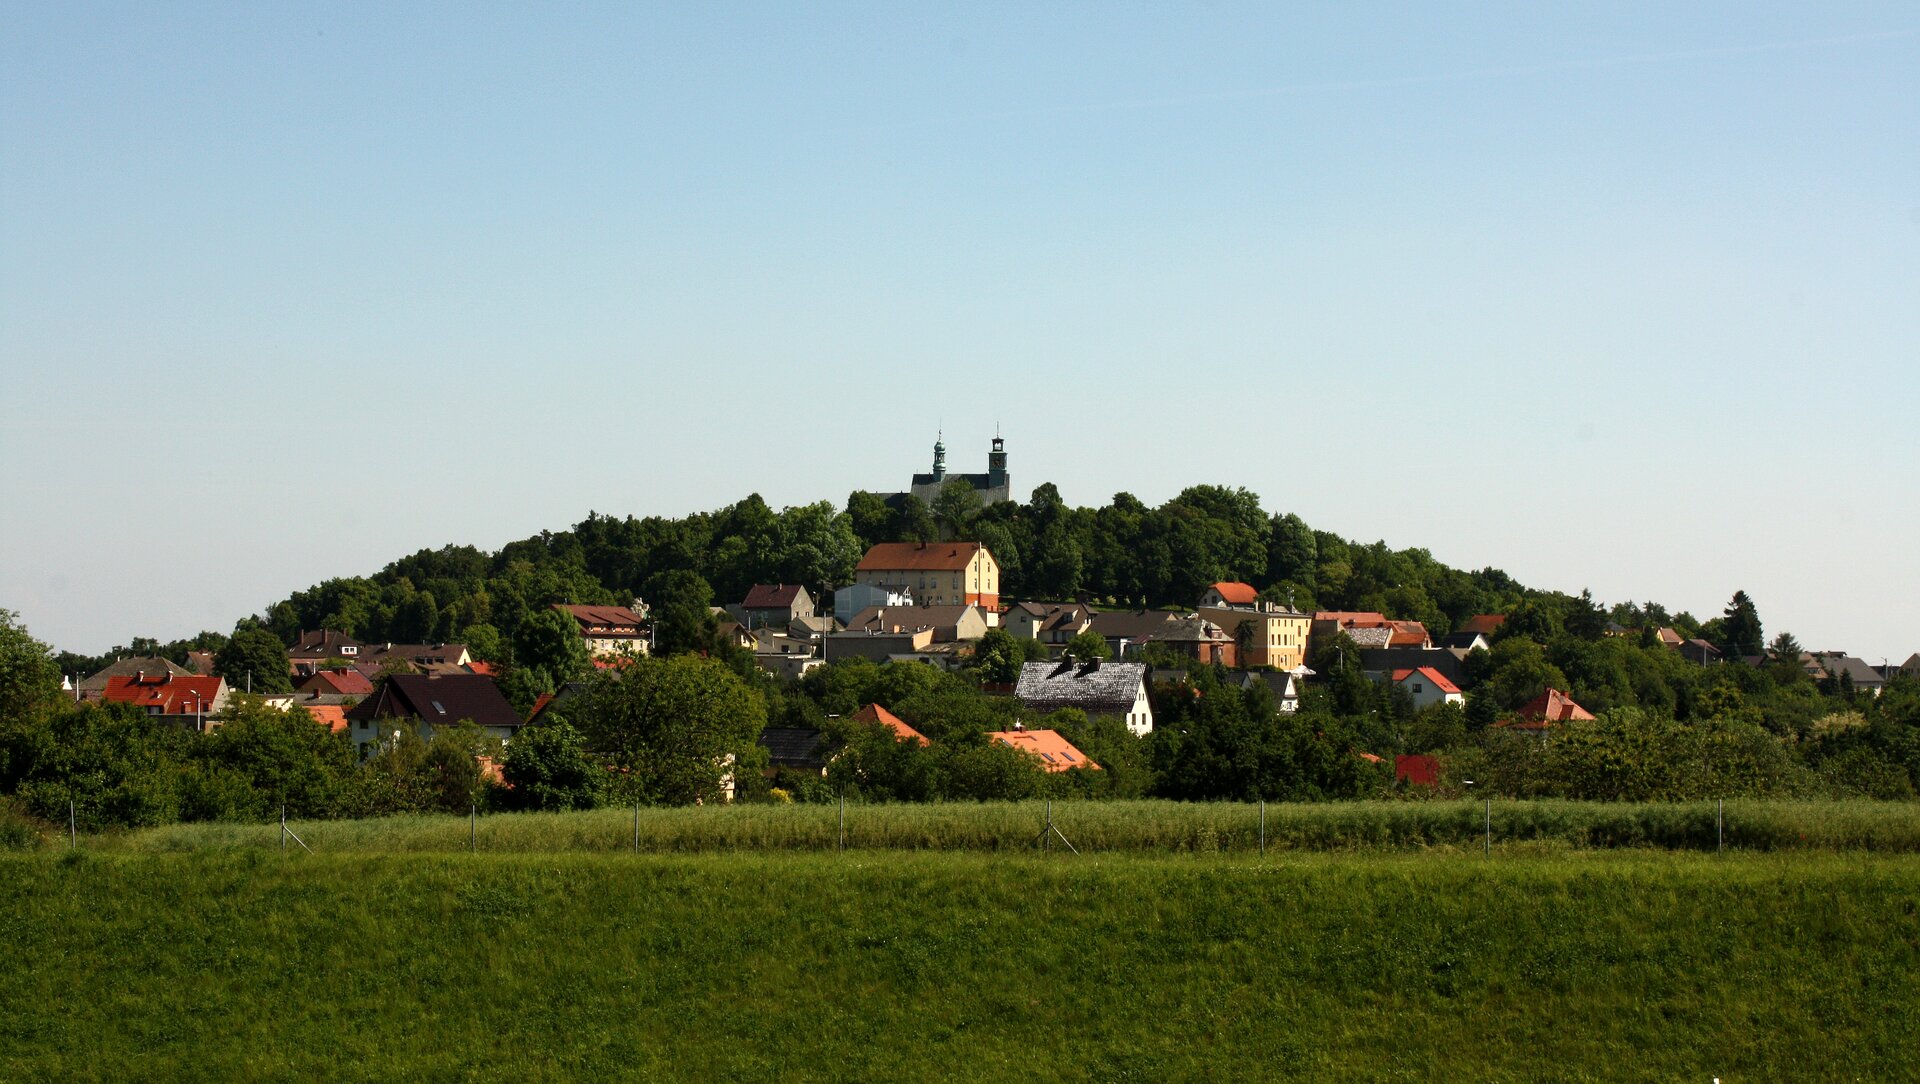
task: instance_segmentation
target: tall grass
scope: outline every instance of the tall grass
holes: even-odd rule
[[[424,816],[294,823],[293,830],[314,852],[496,852],[542,853],[639,851],[645,853],[872,850],[1008,852],[1040,848],[1049,808],[1044,802],[848,805],[843,812],[835,805],[748,805],[483,816],[479,818]],[[1628,847],[1691,850],[1830,850],[1920,853],[1920,805],[1866,801],[1796,802],[1751,800],[1726,803],[1723,828],[1715,803],[1602,803],[1559,801],[1494,801],[1490,819],[1491,845],[1538,844],[1580,849]],[[1379,850],[1480,847],[1490,834],[1487,807],[1475,802],[1357,802],[1265,806],[1264,847],[1270,851]],[[1094,852],[1254,853],[1262,848],[1262,809],[1254,804],[1117,801],[1053,803],[1051,846]],[[299,847],[281,839],[279,825],[199,824],[173,826],[83,840],[83,847],[149,853]]]

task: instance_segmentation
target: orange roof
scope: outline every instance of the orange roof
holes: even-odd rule
[[[1506,619],[1506,615],[1494,614],[1473,615],[1462,623],[1456,631],[1486,635],[1491,635],[1503,625]]]
[[[1421,667],[1416,669],[1398,669],[1393,671],[1392,679],[1396,684],[1416,674],[1431,682],[1443,693],[1456,694],[1461,690],[1447,678],[1432,667]]]
[[[1233,605],[1253,605],[1257,600],[1257,592],[1250,584],[1236,582],[1218,582],[1211,585],[1212,589],[1227,603]]]
[[[893,731],[898,741],[917,741],[922,747],[930,744],[927,738],[917,730],[883,707],[877,704],[869,704],[853,715],[851,719],[856,722],[884,725]]]
[[[939,542],[935,543],[883,543],[872,546],[857,567],[857,571],[964,571],[983,547],[975,542]]]
[[[1575,720],[1593,720],[1594,716],[1575,702],[1566,693],[1550,688],[1518,710],[1518,714],[1522,722],[1515,724],[1522,729],[1539,729],[1546,723]]]
[[[1314,621],[1329,621],[1336,622],[1343,626],[1364,627],[1383,627],[1388,623],[1383,613],[1375,612],[1335,611],[1318,611],[1312,615]]]
[[[1048,772],[1061,772],[1081,768],[1100,770],[1100,766],[1090,760],[1055,730],[1016,730],[1003,732],[988,732],[988,738],[1039,757]]]
[[[317,722],[327,726],[331,733],[341,733],[347,729],[346,709],[343,705],[327,704],[306,704],[300,706]]]
[[[153,713],[167,715],[189,715],[212,712],[223,683],[222,678],[211,676],[189,676],[165,674],[110,677],[101,697],[107,701],[132,704]]]
[[[361,696],[370,695],[373,691],[373,686],[366,676],[354,670],[321,670],[300,684],[301,691],[316,692]]]
[[[480,660],[470,660],[466,667],[473,673],[491,677],[500,676],[492,663]]]

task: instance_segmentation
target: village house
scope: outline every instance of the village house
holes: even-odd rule
[[[102,702],[129,704],[145,712],[151,719],[203,732],[218,727],[218,721],[212,718],[227,705],[231,692],[222,677],[138,671],[130,675],[110,676],[98,695]]]
[[[1570,721],[1595,719],[1593,715],[1574,701],[1569,695],[1559,690],[1549,688],[1516,711],[1512,718],[1497,722],[1493,725],[1518,731],[1540,733],[1546,731],[1556,724]]]
[[[1233,637],[1224,629],[1214,622],[1195,614],[1170,621],[1151,635],[1146,642],[1163,647],[1172,652],[1200,663],[1233,667],[1237,665],[1238,649]]]
[[[138,675],[155,676],[166,674],[176,676],[194,676],[190,670],[159,656],[134,656],[117,660],[80,681],[77,688],[77,699],[84,701],[99,701],[111,679]]]
[[[1213,584],[1203,596],[1196,616],[1212,622],[1232,637],[1238,648],[1237,664],[1246,667],[1270,667],[1281,670],[1293,670],[1304,666],[1311,622],[1307,614],[1272,603],[1260,602],[1249,584],[1224,582]],[[1229,601],[1236,598],[1245,598],[1245,603]]]
[[[1430,635],[1424,625],[1417,621],[1390,619],[1377,612],[1320,611],[1312,615],[1311,634],[1315,636],[1331,636],[1343,632],[1359,646],[1367,648],[1412,648],[1429,649],[1433,647]]]
[[[1066,654],[1057,662],[1032,662],[1024,664],[1013,694],[1026,709],[1038,715],[1065,708],[1078,708],[1090,716],[1109,716],[1123,719],[1134,735],[1149,734],[1154,726],[1144,664],[1076,659]]]
[[[863,583],[856,583],[835,589],[833,601],[833,617],[843,627],[852,620],[854,615],[869,608],[880,607],[892,608],[915,605],[912,589],[901,585],[887,585]]]
[[[930,744],[929,740],[919,731],[882,706],[871,702],[849,717],[850,721],[862,724],[883,726],[892,731],[897,741],[912,742],[924,747]]]
[[[1018,726],[1014,731],[987,732],[987,738],[1036,757],[1047,772],[1062,772],[1077,769],[1101,770],[1099,765],[1089,759],[1062,735],[1051,729],[1029,730]]]
[[[749,628],[787,627],[803,618],[813,618],[816,611],[815,601],[803,585],[791,584],[757,584],[750,588],[745,597],[740,603],[727,607],[728,612]]]
[[[450,727],[470,722],[488,736],[505,742],[513,738],[524,724],[492,679],[474,674],[436,676],[395,673],[381,683],[373,696],[360,702],[346,714],[351,726],[351,740],[363,760],[371,755],[381,741],[392,739],[390,721],[411,721],[422,739],[430,740],[435,727]]]
[[[1075,602],[1029,602],[1014,603],[1001,618],[1001,627],[1017,638],[1035,640],[1044,644],[1056,655],[1074,636],[1091,627],[1092,613],[1086,605]]]
[[[1436,704],[1464,704],[1464,696],[1459,687],[1450,679],[1432,667],[1423,667],[1415,669],[1400,669],[1392,672],[1391,681],[1395,686],[1407,692],[1416,711]]]
[[[1180,615],[1169,611],[1104,611],[1091,614],[1088,628],[1106,640],[1111,656],[1119,660],[1136,657],[1140,646],[1168,627],[1171,623],[1180,619]]]
[[[999,603],[999,565],[985,546],[975,542],[882,543],[871,548],[856,568],[855,582],[874,586],[899,585],[911,589],[917,603],[923,606],[978,605],[986,613],[997,614]]]
[[[646,622],[646,615],[633,607],[593,605],[555,604],[553,608],[566,614],[573,619],[592,656],[596,658],[608,658],[620,655],[645,656],[649,654],[651,631]]]
[[[847,625],[847,630],[870,632],[905,632],[923,629],[931,630],[933,643],[969,642],[980,640],[989,628],[987,617],[977,605],[937,605],[895,608],[876,607],[855,615]]]

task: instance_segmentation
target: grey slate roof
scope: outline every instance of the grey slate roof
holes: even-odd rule
[[[1404,669],[1432,668],[1457,685],[1466,680],[1461,658],[1447,649],[1396,648],[1364,649],[1359,653],[1363,670],[1371,672],[1390,671]]]
[[[396,674],[377,687],[376,693],[346,713],[349,720],[362,721],[395,717],[419,719],[430,725],[447,725],[467,719],[482,727],[519,728],[523,722],[491,678],[480,675],[455,675],[439,676]]]
[[[1024,665],[1015,689],[1015,697],[1027,706],[1049,710],[1061,707],[1076,707],[1097,714],[1127,714],[1132,708],[1145,681],[1147,668],[1141,663],[1095,661],[1083,664],[1064,657],[1060,662],[1031,662]]]
[[[830,751],[822,731],[810,728],[767,727],[759,736],[758,742],[769,750],[769,763],[775,767],[818,769],[825,767],[828,762]]]

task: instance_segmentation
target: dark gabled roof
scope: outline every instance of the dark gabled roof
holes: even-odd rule
[[[288,650],[291,657],[312,658],[340,656],[342,647],[359,647],[364,645],[341,631],[323,629],[301,632],[295,645]]]
[[[1125,714],[1131,710],[1146,679],[1146,667],[1140,663],[1092,661],[1084,664],[1064,655],[1060,662],[1032,662],[1024,665],[1015,689],[1015,697],[1029,706],[1050,709],[1063,706],[1079,707],[1090,712]]]
[[[1443,648],[1427,649],[1412,647],[1408,648],[1366,648],[1359,652],[1362,668],[1368,671],[1385,672],[1407,669],[1433,668],[1457,686],[1466,680],[1462,660],[1452,652]]]
[[[1120,611],[1116,612],[1096,612],[1091,615],[1090,629],[1105,638],[1125,638],[1136,641],[1142,641],[1162,630],[1171,622],[1179,619],[1180,615],[1169,611]]]
[[[116,677],[131,677],[141,673],[151,677],[163,674],[179,676],[190,676],[193,672],[164,658],[156,656],[136,656],[117,660],[83,680],[78,687],[85,692],[96,692],[105,688],[109,680]]]
[[[1437,646],[1451,650],[1461,650],[1470,649],[1475,646],[1476,641],[1484,640],[1484,634],[1464,631],[1451,633],[1442,639]]]
[[[357,721],[385,718],[406,718],[422,720],[430,725],[449,725],[467,719],[482,727],[520,727],[523,722],[491,678],[473,674],[440,676],[397,674],[388,677],[371,696],[353,708],[347,717]]]
[[[741,608],[749,610],[772,609],[787,610],[791,608],[805,589],[800,585],[778,584],[774,585],[756,584],[750,588],[741,604]]]
[[[769,750],[769,763],[775,767],[819,769],[827,764],[832,750],[823,732],[812,728],[769,727],[762,730],[758,742]]]
[[[645,619],[628,607],[599,605],[571,604],[554,604],[553,608],[571,616],[582,629],[590,627],[639,627],[645,623]]]

